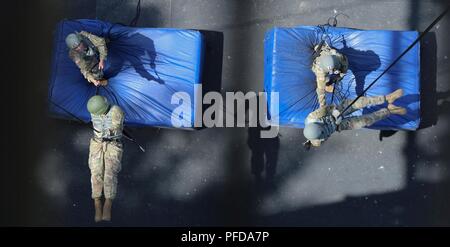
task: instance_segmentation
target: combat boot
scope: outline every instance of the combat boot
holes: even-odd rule
[[[394,103],[394,101],[403,96],[403,91],[402,89],[398,89],[393,92],[385,96],[387,102],[390,104]]]
[[[393,105],[394,104],[389,104],[387,108],[391,114],[404,115],[408,112],[407,111],[405,108]]]
[[[100,198],[96,198],[94,199],[95,213],[95,222],[98,222],[102,220],[102,202]]]
[[[105,201],[103,209],[103,213],[102,220],[105,221],[111,221],[111,213],[112,203],[112,199],[105,199]]]

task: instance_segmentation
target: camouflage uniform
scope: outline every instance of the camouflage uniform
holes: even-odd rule
[[[105,39],[84,31],[80,31],[82,32],[78,33],[86,47],[86,51],[82,52],[77,51],[74,49],[70,49],[69,53],[69,57],[76,63],[84,77],[90,82],[103,79],[103,71],[98,68],[99,61],[101,60],[105,61],[107,56],[107,50],[106,43]]]
[[[89,167],[91,171],[92,198],[100,198],[103,190],[106,199],[115,199],[117,188],[117,176],[121,169],[122,147],[120,140],[122,136],[124,116],[123,112],[119,106],[114,105],[110,108],[109,112],[103,115],[91,115],[94,129],[94,136],[90,142]]]
[[[320,106],[326,106],[326,85],[331,79],[330,75],[324,71],[320,66],[319,62],[317,58],[324,55],[332,55],[338,58],[341,65],[340,71],[341,73],[337,75],[332,75],[338,78],[333,78],[336,82],[340,81],[345,75],[348,69],[348,61],[346,57],[329,46],[325,43],[322,47],[318,56],[313,60],[312,70],[316,76],[317,89],[316,90]],[[315,50],[319,49],[316,45]]]
[[[380,120],[387,118],[391,114],[387,107],[371,113],[359,116],[352,116],[346,117],[355,111],[367,107],[367,106],[384,104],[386,101],[386,96],[377,96],[375,97],[360,97],[344,114],[342,121],[336,121],[336,117],[349,105],[351,104],[352,100],[348,99],[345,100],[338,105],[329,105],[321,107],[308,115],[306,119],[306,123],[319,122],[328,122],[325,120],[331,119],[333,126],[333,130],[329,131],[328,136],[329,136],[335,131],[349,130],[358,129],[369,126]],[[311,142],[314,146],[318,146],[327,139],[322,139],[320,140],[311,140]]]

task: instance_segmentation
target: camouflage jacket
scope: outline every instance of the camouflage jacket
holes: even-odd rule
[[[84,77],[90,82],[97,77],[91,72],[96,65],[97,67],[100,60],[106,60],[107,56],[107,50],[106,43],[105,39],[82,30],[79,34],[82,38],[85,43],[87,43],[88,48],[88,52],[79,52],[73,49],[70,50],[69,53],[70,58],[76,63]]]
[[[100,140],[104,138],[113,139],[120,139],[122,136],[124,117],[124,113],[122,109],[116,105],[112,105],[108,113],[101,115],[91,115],[93,126],[95,130],[94,133],[94,139]]]

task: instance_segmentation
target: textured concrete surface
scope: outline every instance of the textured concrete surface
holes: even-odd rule
[[[252,128],[220,128],[189,131],[143,128],[134,130],[133,135],[146,146],[148,153],[142,154],[130,143],[126,143],[122,171],[119,177],[119,194],[113,209],[113,226],[219,226],[223,225],[320,226],[399,226],[450,225],[450,211],[448,207],[450,155],[445,147],[449,146],[450,124],[449,34],[450,16],[444,18],[422,44],[422,71],[424,128],[415,132],[385,132],[362,130],[335,135],[319,150],[305,152],[301,146],[304,139],[300,129],[281,128],[279,139],[267,141],[252,137]],[[61,225],[80,226],[93,225],[93,207],[90,197],[89,171],[87,165],[89,128],[75,123],[50,119],[45,116],[45,104],[51,49],[51,33],[57,21],[63,18],[96,18],[128,24],[134,16],[137,0],[123,1],[73,1],[63,4],[58,1],[46,1],[34,4],[27,26],[39,25],[41,37],[37,51],[30,46],[28,56],[45,58],[43,63],[34,64],[32,60],[27,60],[33,76],[29,86],[17,86],[28,98],[26,111],[30,113],[28,117],[16,116],[26,130],[23,139],[32,140],[25,146],[26,156],[13,159],[15,163],[14,174],[19,178],[21,195],[10,202],[11,209],[17,204],[24,214],[12,214],[0,223],[16,225]],[[251,0],[143,0],[138,26],[187,28],[217,31],[223,34],[223,56],[221,86],[222,94],[228,91],[261,91],[263,87],[263,43],[265,31],[276,26],[316,25],[325,23],[329,17],[341,12],[349,16],[339,16],[339,26],[367,29],[424,30],[443,9],[446,1],[416,1],[412,0],[384,1],[346,0],[333,1]],[[257,183],[251,173],[251,156],[260,153],[258,149],[269,150],[267,154],[275,157],[276,173],[273,181]],[[27,38],[38,32],[30,29]],[[12,188],[10,196],[18,196]],[[33,117],[33,122],[21,121]]]

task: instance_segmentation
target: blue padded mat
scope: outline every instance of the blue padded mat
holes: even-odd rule
[[[91,96],[95,95],[96,87],[86,81],[73,61],[69,57],[64,38],[71,32],[83,30],[108,39],[108,55],[104,71],[105,77],[109,80],[107,88],[100,87],[99,94],[107,97],[110,101],[119,105],[125,110],[125,124],[139,126],[152,126],[173,127],[171,121],[172,112],[180,104],[171,104],[173,92],[186,92],[190,97],[190,109],[183,109],[186,113],[190,110],[191,114],[183,115],[183,119],[192,127],[195,120],[195,103],[199,96],[194,90],[194,85],[199,84],[201,79],[202,59],[204,46],[201,32],[193,30],[150,28],[136,28],[95,20],[81,19],[83,20],[65,20],[60,22],[55,33],[54,50],[49,87],[49,96],[50,100],[76,116],[86,121],[91,120],[85,104]],[[50,103],[49,109],[52,116],[69,119],[73,118],[70,114]],[[175,103],[179,103],[180,98],[175,98]]]
[[[279,125],[303,128],[306,116],[318,106],[317,100],[315,76],[311,69],[313,49],[320,41],[324,30],[314,26],[301,26],[293,28],[274,28],[266,33],[265,42],[265,92],[279,92]],[[349,63],[349,71],[337,88],[332,102],[336,103],[345,98],[355,98],[360,93],[396,59],[418,36],[418,32],[410,31],[360,30],[345,28],[329,27],[327,41],[332,46],[348,57]],[[408,111],[407,115],[402,116],[394,115],[371,126],[376,129],[396,129],[414,130],[418,128],[420,120],[420,45],[417,44],[393,67],[368,90],[367,96],[385,95],[399,88],[404,89],[404,96],[396,101],[396,105],[406,107]],[[352,113],[354,115],[362,115],[376,110],[386,105],[372,107]],[[269,112],[272,105],[270,93],[268,97]],[[331,103],[332,95],[328,94],[327,103]]]

